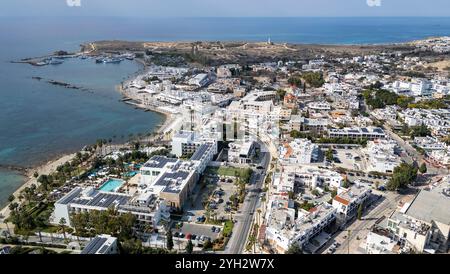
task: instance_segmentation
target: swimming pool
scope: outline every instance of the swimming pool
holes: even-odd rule
[[[135,176],[138,172],[134,171],[132,171],[127,173],[126,172],[126,176],[131,177]]]
[[[100,191],[111,192],[116,192],[124,183],[124,181],[119,179],[110,179],[104,183],[99,189]]]

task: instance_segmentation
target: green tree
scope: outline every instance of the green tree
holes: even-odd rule
[[[405,95],[400,95],[397,99],[397,105],[402,108],[407,108],[409,104],[413,102],[414,101],[414,97],[404,96]]]
[[[412,138],[417,137],[426,137],[431,135],[431,132],[427,126],[423,123],[419,126],[417,126],[411,127],[410,131],[410,135]]]
[[[208,239],[204,242],[203,246],[203,250],[208,250],[212,248],[213,247],[212,242]]]
[[[345,188],[349,188],[350,187],[350,183],[348,179],[346,177],[343,181],[342,187]]]
[[[166,242],[167,248],[168,250],[172,250],[174,245],[173,241],[173,237],[171,229],[169,229],[166,234]]]
[[[325,82],[323,78],[323,74],[319,72],[307,72],[303,74],[302,77],[305,81],[307,83],[311,86],[315,88],[317,88],[322,87]]]
[[[122,242],[121,241],[120,246],[121,254],[125,254],[125,255],[129,254],[133,255],[138,254],[142,254],[143,252],[142,242],[140,240],[134,239],[129,239]]]
[[[286,93],[286,91],[282,89],[278,89],[276,93],[277,93],[277,97],[281,100],[285,97]]]
[[[363,206],[364,205],[360,204],[357,211],[357,219],[360,220],[361,220],[363,211]]]
[[[191,254],[193,253],[193,249],[194,247],[191,239],[190,238],[186,246],[186,250],[185,248],[187,254]]]
[[[284,253],[287,254],[303,254],[303,251],[297,243],[295,243],[291,244],[288,248],[288,250]]]
[[[333,150],[334,149],[330,148],[325,152],[325,156],[327,160],[327,161],[332,162],[334,157],[333,154]]]
[[[65,242],[67,240],[66,237],[66,233],[65,226],[67,222],[65,218],[61,218],[59,222],[60,227],[62,230]]]
[[[387,188],[392,191],[407,187],[410,184],[415,181],[417,177],[418,167],[405,163],[403,163],[399,165],[401,166],[396,167],[391,178],[387,184]]]
[[[420,173],[424,174],[427,173],[427,167],[425,163],[422,163],[419,168]]]
[[[288,83],[293,86],[298,87],[300,87],[302,84],[301,78],[298,76],[292,76],[288,79]]]

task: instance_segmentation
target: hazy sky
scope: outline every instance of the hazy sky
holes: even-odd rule
[[[260,16],[290,17],[301,16],[450,16],[450,0],[1,0],[0,16],[122,16],[175,17],[212,17],[221,16],[225,17]],[[82,5],[78,7],[70,7],[67,2],[78,2]],[[376,3],[381,1],[381,6],[369,6],[368,2]]]

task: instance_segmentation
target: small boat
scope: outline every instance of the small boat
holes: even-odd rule
[[[96,59],[96,63],[101,63],[105,64],[112,63],[116,63],[116,64],[121,62],[124,60],[120,58],[112,58],[106,57],[108,58],[100,58]]]
[[[105,63],[119,63],[123,61],[123,59],[119,58],[107,58],[102,62]]]
[[[63,63],[64,61],[60,59],[58,59],[52,58],[48,63],[48,64],[53,65],[58,65]]]

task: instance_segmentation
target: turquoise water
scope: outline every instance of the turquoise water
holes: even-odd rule
[[[131,171],[133,172],[128,172],[126,175],[126,176],[131,177],[135,176],[137,173],[136,171]]]
[[[27,178],[23,176],[19,173],[14,171],[4,169],[0,169],[0,196],[6,196],[2,199],[6,202],[9,195],[15,192],[15,190],[23,184],[26,179]]]
[[[109,39],[161,41],[231,40],[266,41],[270,37],[275,42],[344,44],[401,42],[433,36],[450,35],[450,18],[286,18],[171,18],[81,17],[54,17],[50,18],[34,17],[0,17],[0,166],[12,166],[27,167],[36,165],[59,154],[76,151],[100,138],[113,138],[115,142],[126,140],[129,134],[146,133],[153,131],[156,125],[162,123],[163,117],[157,114],[142,112],[120,102],[120,96],[113,88],[123,79],[141,69],[135,62],[126,61],[119,65],[95,65],[92,60],[67,60],[64,64],[56,66],[36,67],[20,64],[12,64],[8,61],[44,55],[57,50],[77,51],[82,42]],[[23,176],[0,168],[0,205],[4,204],[11,193],[23,183]],[[83,92],[50,85],[30,78],[35,76],[62,81],[88,89],[92,92]]]
[[[110,179],[102,185],[99,189],[100,191],[111,192],[116,192],[124,183],[124,181],[123,180],[115,179]]]

